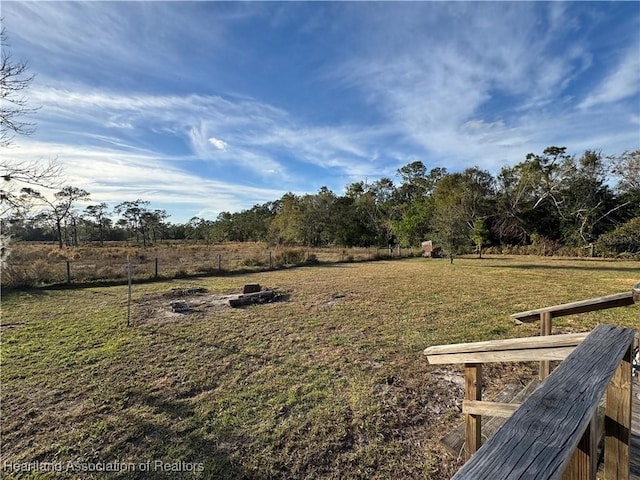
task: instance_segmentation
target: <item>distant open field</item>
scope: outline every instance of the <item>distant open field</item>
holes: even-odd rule
[[[324,248],[272,246],[262,242],[229,242],[209,244],[183,241],[171,242],[167,241],[146,247],[120,242],[109,242],[102,246],[97,244],[60,248],[55,243],[21,242],[11,244],[8,265],[2,272],[2,284],[6,287],[26,287],[65,283],[78,284],[101,282],[127,281],[127,260],[131,262],[133,278],[139,280],[158,278],[169,279],[197,275],[260,271],[280,268],[292,265],[362,261],[390,257],[389,250],[375,247]],[[420,249],[396,248],[390,254],[393,258],[420,255]]]
[[[448,479],[462,463],[441,446],[438,439],[459,421],[463,392],[461,370],[456,367],[430,367],[421,352],[430,345],[534,335],[538,324],[515,325],[508,314],[538,307],[625,291],[640,280],[640,263],[498,256],[482,260],[463,258],[451,265],[445,260],[412,259],[366,263],[343,263],[265,272],[167,281],[134,286],[133,325],[126,327],[127,292],[124,286],[37,290],[7,293],[2,297],[1,344],[1,463],[63,462],[65,467],[114,462],[130,462],[137,467],[117,474],[78,472],[20,474],[20,478],[205,478],[209,479],[406,478]],[[168,311],[171,289],[202,286],[211,292],[230,293],[253,281],[285,293],[285,301],[239,309],[217,306],[182,315]],[[635,306],[554,319],[554,332],[588,331],[600,322],[640,328],[640,308]],[[505,365],[486,368],[488,398],[506,381],[523,378],[538,370],[536,365]],[[200,471],[178,474],[153,467],[156,460]],[[151,462],[151,472],[140,471],[146,460]],[[1,478],[13,478],[6,468]]]

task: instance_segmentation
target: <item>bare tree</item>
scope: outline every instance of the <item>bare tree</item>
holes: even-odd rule
[[[28,68],[25,62],[14,62],[10,54],[7,50],[7,36],[4,26],[0,31],[0,42],[2,46],[2,51],[0,55],[0,146],[6,147],[11,144],[15,134],[30,135],[35,132],[35,124],[23,120],[25,115],[33,113],[38,109],[27,107],[27,99],[22,93],[31,85],[35,75],[27,73]]]
[[[150,212],[147,208],[150,202],[139,199],[133,201],[126,201],[119,204],[114,207],[115,212],[122,216],[129,228],[134,232],[141,234],[143,242],[143,247],[147,247],[147,236],[148,232],[147,217]]]
[[[23,62],[14,62],[7,48],[7,37],[5,28],[1,28],[0,33],[0,42],[2,47],[0,55],[0,147],[6,148],[11,145],[16,134],[23,135],[32,135],[35,130],[34,124],[24,121],[24,116],[32,113],[37,109],[27,107],[27,100],[23,93],[32,83],[34,76],[27,73],[27,65]],[[52,160],[43,166],[41,162],[14,161],[4,152],[0,161],[0,217],[6,220],[24,213],[28,206],[33,193],[32,187],[51,187],[51,181],[60,175],[60,169]]]
[[[49,209],[48,215],[55,225],[58,241],[59,248],[63,248],[63,233],[62,228],[66,219],[71,219],[74,204],[78,201],[88,200],[90,193],[77,187],[68,186],[54,194],[54,200],[50,200],[38,192],[34,191],[34,195],[46,205]]]
[[[622,154],[618,156],[609,158],[613,165],[613,173],[619,178],[618,190],[624,193],[635,193],[636,195],[640,193],[640,150],[630,152],[626,151]]]
[[[100,245],[102,246],[104,243],[104,231],[110,220],[107,211],[108,207],[106,203],[102,202],[102,203],[95,205],[90,205],[85,208],[85,216],[88,217],[95,222],[95,224],[98,228]]]
[[[54,188],[59,186],[62,169],[53,159],[45,162],[29,161],[14,162],[3,158],[0,162],[0,175],[2,179],[0,186],[0,217],[9,219],[28,210],[35,196],[35,187]]]
[[[9,251],[7,247],[10,239],[5,233],[12,219],[23,217],[29,209],[31,203],[38,195],[35,187],[58,188],[57,180],[62,175],[61,167],[53,160],[45,161],[14,161],[5,150],[0,158],[0,226],[2,227],[0,235],[0,259],[3,265],[7,259]],[[15,62],[8,51],[6,31],[4,27],[0,30],[0,149],[9,149],[16,135],[32,135],[36,129],[34,124],[24,120],[25,116],[33,113],[38,109],[28,107],[24,92],[32,83],[35,75],[29,74],[26,62]]]
[[[32,83],[34,76],[27,73],[27,66],[25,62],[14,62],[7,48],[7,38],[6,31],[3,27],[0,31],[0,42],[2,47],[0,55],[0,146],[4,149],[10,147],[16,135],[32,135],[36,129],[34,124],[23,120],[25,116],[33,113],[38,109],[28,107],[24,92]],[[57,188],[56,181],[62,173],[60,166],[56,164],[55,160],[44,161],[14,161],[6,150],[0,159],[0,217],[7,219],[23,213],[27,210],[34,193],[33,187]]]

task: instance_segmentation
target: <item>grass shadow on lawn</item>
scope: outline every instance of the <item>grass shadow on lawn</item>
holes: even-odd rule
[[[517,263],[519,264],[507,265],[486,265],[487,268],[510,268],[520,270],[530,270],[534,269],[545,270],[568,270],[591,271],[607,271],[624,273],[627,272],[637,272],[640,276],[640,262],[637,267],[624,266],[602,265],[560,265],[538,264],[527,264]]]

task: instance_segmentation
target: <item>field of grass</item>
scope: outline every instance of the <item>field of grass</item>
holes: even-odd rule
[[[222,277],[194,278],[134,286],[133,326],[126,327],[126,287],[13,291],[2,297],[0,468],[8,463],[63,462],[66,468],[103,462],[151,463],[150,473],[137,468],[117,474],[75,473],[78,478],[205,478],[209,479],[406,478],[448,479],[462,463],[441,446],[438,439],[459,421],[463,390],[459,367],[429,367],[421,351],[430,345],[534,335],[537,324],[514,325],[509,313],[628,290],[640,279],[639,262],[577,261],[530,257],[496,257],[482,260],[462,258],[451,265],[445,260],[414,259],[368,263],[344,263]],[[182,316],[156,315],[146,305],[169,305],[162,295],[177,287],[198,286],[213,292],[232,292],[253,281],[287,294],[287,301],[239,309],[218,308]],[[554,332],[587,331],[600,322],[640,328],[640,308],[635,306],[554,319]],[[505,365],[486,368],[488,397],[505,382],[537,372],[537,365]],[[198,472],[178,474],[153,467],[155,462],[197,464]],[[70,471],[20,475],[20,478],[72,478]],[[13,478],[10,469],[5,468],[1,478]]]
[[[59,248],[56,243],[20,242],[12,244],[8,264],[2,273],[2,285],[19,288],[66,283],[69,279],[72,284],[84,284],[127,279],[127,259],[131,262],[134,279],[144,280],[157,277],[168,279],[197,275],[260,271],[280,268],[293,265],[363,261],[389,257],[388,249],[356,247],[349,248],[327,247],[323,248],[271,246],[263,242],[228,242],[211,244],[188,242],[167,242],[145,247],[119,242],[106,243],[103,247],[96,244]],[[393,249],[392,257],[420,255],[419,248],[409,249]],[[69,263],[69,277],[66,271]]]

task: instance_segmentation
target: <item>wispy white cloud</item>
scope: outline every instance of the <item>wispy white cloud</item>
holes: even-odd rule
[[[228,145],[226,142],[220,139],[214,138],[216,137],[212,137],[207,140],[217,149],[220,150],[226,150]]]
[[[529,74],[535,70],[536,57],[542,47],[528,41],[533,27],[511,8],[500,5],[503,21],[495,23],[496,7],[488,8],[467,7],[471,10],[460,15],[472,23],[456,29],[452,26],[453,19],[446,8],[435,11],[432,29],[428,25],[421,29],[414,25],[414,19],[403,18],[395,32],[399,36],[393,42],[385,44],[373,43],[374,52],[365,52],[364,56],[355,61],[349,60],[332,72],[332,77],[362,89],[389,116],[389,120],[419,145],[436,154],[450,153],[460,148],[464,139],[464,125],[480,115],[480,110],[498,90],[513,96],[531,89],[538,80]],[[551,84],[558,74],[548,75],[541,72],[539,77]],[[391,53],[400,44],[405,45],[400,56]],[[440,38],[444,31],[456,32]],[[397,20],[390,11],[393,20],[390,24],[395,25]]]
[[[194,78],[199,72],[189,67],[191,57],[187,52],[197,55],[212,55],[222,51],[234,51],[233,43],[227,40],[226,34],[232,26],[251,18],[260,10],[241,4],[227,4],[213,10],[200,2],[185,3],[181,2],[6,2],[3,6],[3,22],[15,42],[19,41],[33,64],[38,70],[51,72],[58,79],[73,80],[78,74],[104,82],[123,83],[137,76],[167,80],[171,79],[178,82]],[[42,46],[48,50],[43,54]],[[237,51],[239,57],[243,52]]]
[[[260,176],[264,182],[266,176],[271,176],[275,173],[279,174],[278,181],[291,180],[283,164],[275,160],[267,153],[262,152],[248,145],[240,139],[235,137],[230,131],[227,135],[232,135],[232,147],[229,147],[228,143],[211,136],[211,131],[218,131],[222,129],[218,123],[212,120],[199,122],[200,124],[191,128],[189,132],[189,142],[195,158],[210,161],[230,169],[242,168]]]
[[[580,103],[579,107],[585,109],[602,104],[606,104],[622,100],[637,94],[640,90],[640,45],[633,45],[610,74],[609,73],[599,85]]]
[[[375,9],[373,15],[385,18],[372,19],[395,26],[377,42],[372,29],[362,53],[329,70],[327,76],[347,87],[359,89],[389,122],[424,150],[430,158],[458,167],[475,163],[493,170],[500,164],[522,160],[525,153],[556,143],[572,148],[592,141],[602,143],[597,147],[620,148],[620,141],[625,140],[637,145],[638,140],[627,127],[624,135],[594,135],[593,132],[611,131],[611,123],[605,128],[594,118],[583,118],[583,113],[575,110],[576,99],[567,94],[568,88],[593,65],[593,54],[586,48],[587,40],[576,33],[581,24],[566,5],[519,3],[483,3],[429,6],[430,18],[426,19],[413,9]],[[599,102],[616,100],[636,94],[640,86],[639,45],[637,37],[630,54],[582,106],[592,106]],[[569,37],[567,28],[575,33]]]
[[[222,211],[236,211],[280,197],[287,190],[283,189],[253,187],[237,182],[227,182],[204,178],[181,169],[180,164],[162,156],[140,153],[128,153],[118,149],[100,148],[90,148],[41,142],[23,142],[20,147],[12,150],[10,161],[16,162],[38,158],[51,158],[51,152],[62,152],[55,161],[64,169],[65,183],[90,191],[92,202],[105,202],[112,206],[123,201],[130,201],[140,198],[151,201],[155,208],[164,208],[174,215],[173,221],[185,221],[203,211],[212,212],[216,215]]]
[[[374,174],[382,168],[373,153],[381,140],[398,133],[384,126],[364,127],[360,125],[318,126],[304,124],[282,109],[250,99],[233,99],[207,95],[170,96],[102,91],[71,84],[61,87],[39,85],[33,90],[32,100],[43,106],[40,115],[44,122],[64,122],[82,126],[85,132],[93,128],[98,131],[107,128],[127,131],[133,136],[138,129],[140,138],[145,131],[151,130],[183,139],[189,147],[193,156],[200,159],[237,166],[259,175],[278,173],[280,180],[296,180],[288,175],[287,168],[276,156],[284,156],[294,161],[336,170],[340,174],[348,177]],[[103,123],[104,118],[110,119],[107,123]]]

